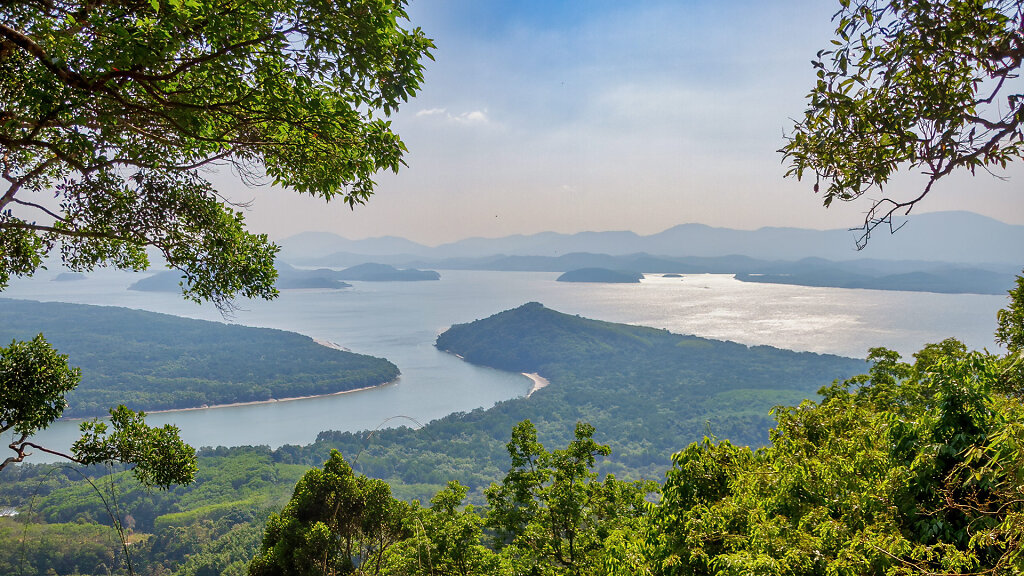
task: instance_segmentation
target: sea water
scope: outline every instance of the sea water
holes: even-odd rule
[[[273,302],[242,300],[233,316],[225,318],[214,307],[186,302],[178,294],[128,291],[127,286],[143,275],[102,270],[81,281],[53,282],[54,273],[14,281],[1,297],[129,307],[187,317],[295,331],[357,352],[388,358],[403,372],[398,382],[370,390],[310,399],[151,414],[147,419],[151,424],[173,423],[181,428],[183,438],[195,446],[308,444],[323,430],[361,431],[384,426],[418,426],[451,413],[489,407],[497,402],[525,395],[532,384],[525,376],[474,366],[432,347],[436,336],[453,324],[469,322],[534,300],[562,312],[603,320],[664,328],[677,333],[806,351],[864,357],[869,347],[886,346],[907,356],[925,344],[956,336],[973,348],[994,347],[995,312],[1008,302],[1004,296],[838,289],[738,282],[730,275],[688,275],[678,279],[649,274],[640,284],[559,283],[554,272],[441,271],[441,281],[368,283],[358,282],[343,290],[286,290]],[[79,421],[60,421],[35,438],[45,445],[65,450],[77,436]],[[46,455],[36,454],[31,461],[43,462]]]

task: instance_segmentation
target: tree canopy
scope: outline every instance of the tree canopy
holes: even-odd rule
[[[403,28],[405,0],[357,0],[338,4],[329,0],[258,0],[228,3],[210,0],[48,1],[0,2],[0,177],[0,289],[15,275],[31,275],[50,251],[58,248],[65,265],[79,271],[103,264],[136,269],[147,266],[146,246],[157,248],[170,265],[184,272],[186,295],[226,305],[233,296],[273,297],[275,247],[264,236],[246,231],[242,215],[210,182],[205,171],[214,166],[229,167],[248,179],[266,179],[290,189],[356,205],[371,196],[375,171],[399,169],[405,148],[386,117],[418,90],[432,43],[419,28]]]
[[[859,244],[861,248],[878,225],[892,225],[892,216],[901,210],[907,213],[932,190],[934,183],[956,171],[988,171],[1024,157],[1024,89],[1018,77],[1024,57],[1024,0],[840,0],[841,8],[833,17],[837,25],[833,48],[819,51],[813,65],[817,70],[817,81],[808,96],[809,107],[781,150],[789,164],[788,174],[800,178],[811,172],[815,178],[815,193],[824,184],[823,201],[827,208],[834,200],[851,201],[873,190],[880,192],[898,169],[920,170],[927,178],[922,188],[908,195],[884,195],[868,210]]]
[[[241,211],[207,179],[211,169],[231,169],[248,181],[266,180],[295,191],[357,205],[372,195],[374,172],[399,169],[405,147],[386,118],[418,90],[433,43],[417,28],[406,27],[406,0],[253,0],[245,2],[210,0],[0,0],[0,291],[16,276],[30,276],[55,252],[71,270],[85,271],[101,265],[140,270],[148,266],[147,248],[156,248],[169,265],[182,271],[184,296],[229,308],[235,296],[274,298],[274,247],[264,235],[248,232]],[[123,459],[140,465],[139,478],[160,485],[192,478],[194,454],[178,440],[176,430],[152,430],[123,407],[112,411],[112,432],[95,422],[77,448],[90,454],[77,460]],[[26,348],[17,342],[3,352],[5,358],[22,358],[24,349],[45,360],[49,376],[4,368],[19,387],[4,389],[2,426],[23,436],[11,446],[22,460],[29,435],[62,415],[64,394],[77,383],[77,375],[40,339]],[[146,468],[165,456],[171,468]]]

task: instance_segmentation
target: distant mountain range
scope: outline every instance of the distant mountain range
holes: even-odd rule
[[[754,259],[793,261],[808,258],[842,261],[861,259],[1007,265],[1018,267],[1024,264],[1024,226],[1007,224],[971,212],[939,212],[911,216],[896,234],[890,234],[888,228],[874,232],[865,250],[855,250],[856,231],[765,227],[754,231],[712,227],[700,224],[683,224],[653,235],[642,236],[628,231],[588,232],[565,234],[550,232],[494,238],[471,238],[434,247],[425,246],[402,238],[388,237],[354,240],[323,232],[302,233],[282,241],[281,259],[298,265],[344,267],[371,261],[396,265],[427,265],[439,267],[441,263],[457,263],[459,259],[478,259],[497,255],[558,257],[574,253],[587,253],[620,256],[642,253],[655,256],[711,258],[738,255]]]

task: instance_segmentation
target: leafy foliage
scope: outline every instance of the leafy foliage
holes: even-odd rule
[[[398,170],[405,147],[385,118],[420,88],[423,59],[434,45],[420,30],[403,28],[405,0],[334,3],[323,0],[264,0],[226,5],[211,1],[156,0],[125,2],[6,2],[0,21],[0,168],[7,188],[0,190],[0,288],[11,275],[31,274],[57,245],[66,265],[81,271],[106,263],[125,268],[146,267],[145,245],[157,247],[170,265],[183,271],[187,296],[226,304],[233,295],[273,297],[275,247],[264,236],[246,232],[241,213],[233,209],[203,176],[203,168],[225,163],[256,179],[258,169],[284,187],[330,199],[338,196],[350,204],[363,203],[372,194],[372,174],[383,169]],[[55,189],[59,207],[41,198]]]
[[[643,513],[646,493],[656,490],[653,482],[621,482],[608,474],[602,483],[592,471],[597,456],[609,456],[611,449],[592,440],[594,428],[588,424],[577,423],[574,438],[566,448],[549,452],[537,441],[536,430],[527,419],[513,428],[511,442],[506,446],[513,465],[502,483],[492,485],[486,492],[488,503],[487,526],[495,530],[497,548],[515,565],[532,570],[536,574],[581,574],[594,572],[600,561],[603,542],[614,528],[622,526]]]
[[[110,411],[110,424],[93,419],[82,424],[83,436],[73,444],[72,450],[79,462],[85,465],[110,462],[138,463],[133,469],[134,476],[145,486],[157,486],[165,489],[175,484],[189,484],[196,473],[195,449],[180,440],[177,427],[169,424],[159,428],[153,428],[144,423],[144,413],[130,411],[122,405]]]
[[[229,4],[210,0],[136,0],[127,2],[59,0],[52,2],[0,2],[0,271],[0,291],[12,277],[32,275],[52,253],[59,252],[64,265],[78,272],[105,265],[138,270],[148,267],[146,247],[156,247],[169,265],[182,271],[184,296],[229,310],[234,296],[274,298],[276,248],[265,236],[247,232],[242,215],[204,176],[204,170],[226,164],[253,179],[261,172],[278,185],[328,199],[339,197],[353,206],[369,198],[377,170],[398,170],[405,147],[385,118],[420,88],[424,59],[434,44],[418,29],[404,29],[405,0],[361,0],[338,5],[328,0],[262,0]],[[118,408],[114,414],[123,421],[108,438],[98,424],[79,448],[92,450],[86,461],[126,456],[138,460],[140,478],[159,484],[191,477],[195,467],[173,429],[150,430],[133,414]],[[26,424],[3,424],[36,430],[60,415],[66,381],[32,381],[34,402],[52,409],[27,414],[23,397],[11,408]],[[13,446],[18,462],[25,457],[25,433]],[[147,460],[159,454],[172,458],[163,464]],[[131,431],[145,436],[134,440],[125,436]]]
[[[43,429],[60,417],[67,405],[64,395],[76,386],[80,378],[80,370],[71,368],[67,365],[67,356],[57,353],[40,334],[27,342],[13,341],[9,347],[0,347],[0,434],[12,430],[20,437],[20,441],[11,444],[18,454],[4,460],[0,465],[0,469],[13,462],[24,459],[24,450],[18,452],[18,445],[37,431]]]
[[[355,474],[338,452],[334,451],[322,469],[315,468],[306,473],[296,486],[291,500],[280,513],[270,516],[260,551],[250,565],[250,576],[334,574],[352,573],[358,566],[361,573],[379,574],[388,548],[410,535],[403,521],[411,514],[409,506],[392,498],[390,489],[385,482]]]
[[[1024,278],[1017,276],[1016,285],[1010,292],[1010,302],[1006,308],[1000,310],[997,315],[998,326],[996,332],[996,341],[1006,347],[1009,352],[1019,355],[1024,354]]]
[[[456,481],[451,481],[431,499],[429,508],[419,508],[407,522],[414,535],[395,546],[389,556],[386,573],[390,575],[453,575],[487,574],[496,576],[508,573],[507,566],[495,552],[484,544],[484,520],[471,504],[462,508],[468,489]]]
[[[848,574],[861,573],[911,574],[1014,573],[1021,565],[1022,470],[1016,443],[1024,408],[1015,400],[991,394],[990,386],[999,379],[999,358],[965,350],[958,342],[949,341],[921,350],[913,364],[902,363],[893,352],[876,348],[871,356],[875,363],[870,374],[822,389],[824,401],[777,410],[771,445],[757,452],[707,440],[674,455],[674,466],[667,476],[662,503],[653,516],[655,539],[648,568],[664,574]]]
[[[816,54],[817,83],[808,95],[809,107],[782,150],[790,165],[788,174],[801,178],[808,171],[816,176],[815,192],[825,180],[824,205],[857,198],[873,189],[881,190],[898,168],[921,169],[928,180],[917,196],[906,200],[887,198],[876,201],[866,217],[861,247],[876,226],[891,223],[891,216],[900,209],[908,211],[929,193],[936,181],[958,170],[988,170],[1024,158],[1024,95],[1015,84],[1024,58],[1024,2],[1019,0],[840,0],[834,48]]]

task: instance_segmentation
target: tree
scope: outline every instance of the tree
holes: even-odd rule
[[[808,95],[809,107],[781,150],[790,166],[787,174],[801,179],[808,172],[815,174],[815,193],[825,184],[823,199],[827,208],[834,200],[851,201],[873,190],[882,191],[891,176],[900,168],[920,169],[927,178],[923,187],[906,199],[887,196],[875,201],[866,215],[858,247],[864,247],[875,227],[892,224],[892,216],[901,210],[907,213],[931,191],[936,182],[956,171],[988,171],[1024,157],[1024,96],[1018,81],[1024,54],[1024,0],[840,0],[841,8],[834,16],[837,26],[833,49],[819,51],[813,65],[817,70],[817,83]]]
[[[514,426],[507,448],[512,461],[512,467],[501,484],[493,484],[484,492],[490,506],[485,524],[496,532],[495,545],[519,572],[538,574],[566,574],[577,575],[593,573],[600,565],[603,542],[613,531],[645,511],[644,496],[655,489],[654,483],[618,481],[609,473],[602,483],[592,471],[597,457],[610,455],[610,448],[593,440],[594,426],[577,422],[574,438],[566,448],[548,452],[537,439],[536,429],[528,419]]]
[[[232,169],[248,180],[268,180],[291,190],[357,205],[371,196],[375,171],[400,168],[405,147],[386,118],[420,88],[423,63],[434,44],[417,28],[404,28],[406,0],[256,0],[235,3],[212,0],[0,0],[0,259],[0,290],[15,276],[30,276],[57,253],[65,266],[81,272],[105,265],[141,270],[148,266],[147,248],[155,248],[170,266],[182,271],[184,296],[194,300],[209,300],[228,311],[233,297],[275,297],[273,260],[277,250],[264,235],[247,232],[241,212],[205,178],[209,168]],[[31,395],[47,401],[49,422],[59,416],[65,381],[36,381]],[[124,418],[126,429],[140,430],[134,417]]]
[[[430,507],[417,509],[407,522],[413,536],[395,546],[389,554],[386,573],[390,576],[470,576],[475,575],[498,576],[509,573],[508,567],[501,562],[501,557],[482,543],[482,532],[484,521],[471,504],[463,507],[468,488],[453,480],[430,500]]]
[[[380,574],[389,548],[412,536],[405,520],[412,516],[412,507],[391,497],[390,487],[383,481],[355,474],[338,451],[334,449],[322,469],[315,468],[306,473],[296,486],[292,498],[280,513],[272,515],[268,521],[261,547],[249,566],[249,575],[256,576],[329,575],[354,573],[365,574]]]
[[[80,371],[68,367],[66,356],[58,353],[44,340],[41,334],[28,342],[12,342],[8,348],[0,347],[0,434],[13,430],[17,439],[9,445],[17,453],[0,462],[0,470],[10,463],[22,461],[26,454],[28,438],[61,416],[67,404],[64,395],[79,385]]]
[[[339,4],[328,0],[260,0],[230,4],[211,0],[57,1],[0,2],[0,171],[6,186],[0,194],[0,288],[14,275],[30,275],[57,246],[65,264],[79,271],[103,264],[135,269],[147,266],[145,247],[151,246],[184,275],[186,296],[226,304],[233,295],[273,297],[273,247],[264,236],[246,232],[243,219],[203,176],[202,169],[228,165],[246,176],[257,177],[257,170],[284,187],[330,199],[338,197],[351,205],[364,202],[372,192],[372,174],[383,169],[398,170],[405,147],[385,118],[420,87],[423,59],[433,45],[420,30],[401,28],[406,0],[358,0]]]

